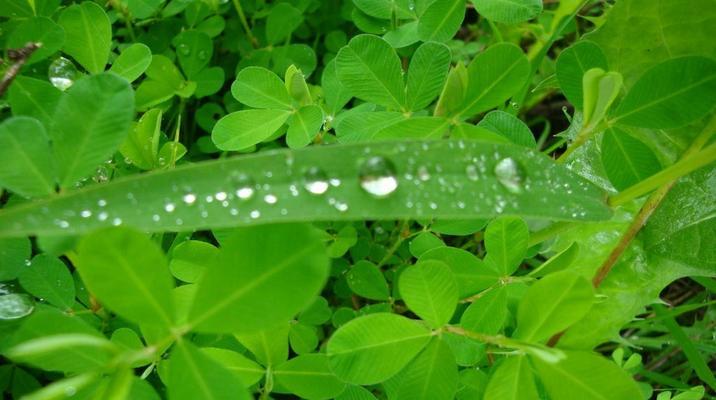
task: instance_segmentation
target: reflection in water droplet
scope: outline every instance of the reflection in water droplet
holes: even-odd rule
[[[87,218],[91,217],[92,213],[90,210],[83,210],[80,212],[80,216],[83,218]]]
[[[524,174],[522,169],[518,163],[513,159],[508,157],[503,159],[496,164],[494,172],[498,180],[509,192],[517,194],[522,192],[522,187],[524,179]]]
[[[417,175],[420,180],[422,181],[426,181],[430,179],[430,175],[428,169],[424,166],[420,166],[417,171]]]
[[[165,211],[170,213],[174,211],[175,209],[175,205],[172,203],[166,203],[164,207]]]
[[[226,200],[228,196],[226,192],[217,192],[214,196],[214,198],[218,201],[222,201],[222,202]]]
[[[256,219],[260,217],[260,211],[256,210],[252,210],[250,213],[250,217],[253,219]]]
[[[319,168],[315,167],[310,167],[306,172],[304,178],[304,187],[309,193],[317,195],[322,195],[327,191],[329,187],[329,183],[326,175],[324,171]]]
[[[277,201],[278,200],[276,196],[272,194],[268,194],[264,196],[264,201],[268,204],[275,204]]]
[[[480,180],[479,179],[479,172],[476,166],[471,164],[466,167],[466,174],[468,179],[474,181]]]
[[[375,156],[365,161],[360,170],[360,185],[363,190],[375,197],[380,198],[386,197],[395,191],[399,185],[396,176],[396,170],[394,164],[389,160],[383,157]]]
[[[59,57],[51,63],[48,69],[48,77],[53,86],[63,91],[64,91],[73,85],[75,81],[80,75],[79,71],[71,61],[63,57]]]
[[[182,197],[182,200],[188,205],[194,204],[197,198],[195,194],[189,193]]]
[[[237,188],[235,192],[237,197],[242,200],[247,200],[254,196],[254,190],[255,182],[248,175],[242,174],[237,174],[231,178]]]
[[[25,294],[12,293],[13,294],[0,295],[0,320],[15,320],[29,315],[34,310],[34,303],[31,297]]]

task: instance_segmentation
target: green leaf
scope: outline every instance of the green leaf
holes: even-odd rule
[[[590,129],[596,126],[602,121],[614,101],[619,94],[622,86],[622,78],[620,74],[616,72],[606,72],[598,68],[594,68],[587,71],[583,77],[583,112],[582,123],[585,129]]]
[[[391,383],[396,386],[392,391],[390,398],[397,400],[453,400],[457,389],[458,379],[458,368],[451,350],[440,338],[433,338],[418,356],[404,369],[390,381],[386,382],[386,386]]]
[[[446,82],[438,99],[434,114],[436,116],[449,116],[457,114],[464,101],[467,90],[468,82],[468,70],[462,62],[458,62],[456,66],[449,71]]]
[[[492,374],[485,390],[485,399],[514,400],[531,399],[535,399],[539,398],[535,384],[534,377],[527,359],[524,355],[506,357]]]
[[[134,43],[123,50],[121,53],[113,63],[109,71],[115,73],[132,82],[141,76],[151,64],[152,58],[151,50],[145,45],[141,43]]]
[[[560,86],[565,96],[577,109],[582,109],[583,103],[583,88],[582,83],[585,72],[593,68],[599,68],[603,70],[608,70],[607,59],[599,46],[590,41],[582,40],[562,51],[556,61],[556,75]]]
[[[440,247],[445,246],[445,243],[439,238],[433,234],[429,232],[423,232],[418,234],[414,239],[410,241],[409,246],[410,253],[415,257],[419,259],[422,255],[430,250]]]
[[[105,368],[118,352],[118,348],[110,341],[101,337],[79,333],[54,335],[48,334],[19,344],[5,351],[4,355],[16,362],[29,364],[45,370],[66,372],[70,373],[90,371]]]
[[[43,124],[46,130],[51,129],[55,109],[63,93],[47,81],[21,76],[17,76],[8,90],[8,99],[14,116],[28,116],[36,118]]]
[[[264,369],[260,365],[241,354],[237,352],[221,348],[214,348],[207,347],[199,349],[205,354],[228,370],[234,373],[245,387],[249,387],[260,381],[264,377],[265,373]]]
[[[420,40],[418,34],[418,21],[413,21],[401,25],[395,29],[387,32],[383,37],[383,39],[396,49],[400,49],[412,45]]]
[[[469,141],[444,140],[429,142],[384,142],[372,144],[319,146],[293,151],[269,151],[258,154],[179,167],[158,173],[133,176],[95,187],[73,191],[45,200],[0,210],[0,237],[27,235],[58,235],[75,234],[110,225],[115,221],[147,231],[186,230],[297,221],[421,218],[428,216],[441,219],[490,218],[502,213],[540,219],[571,220],[604,220],[612,213],[603,201],[603,192],[546,157],[520,146],[491,144]],[[395,166],[396,190],[385,197],[375,197],[360,185],[361,170],[369,158],[366,154],[382,156]],[[498,162],[508,158],[520,164],[530,185],[518,193],[510,192],[493,173]],[[304,189],[306,170],[317,167],[342,183],[338,186],[329,185],[325,196]],[[37,215],[44,206],[43,219],[27,219],[28,215]],[[91,211],[91,217],[78,216],[77,211]],[[420,155],[420,163],[409,164],[416,154]],[[423,171],[428,171],[429,178],[422,181]],[[455,188],[454,192],[441,191],[446,187]]]
[[[176,49],[178,62],[187,78],[192,79],[209,64],[213,54],[213,43],[210,37],[206,33],[194,30],[187,30],[182,32],[173,39],[172,43]]]
[[[98,165],[111,157],[126,137],[133,117],[134,99],[132,89],[127,81],[113,74],[100,74],[80,79],[64,94],[56,108],[53,128],[50,134],[57,163],[60,187],[66,188],[90,174]]]
[[[508,43],[500,43],[490,47],[475,57],[468,67],[468,83],[461,109],[460,116],[464,119],[495,107],[503,103],[523,86],[529,75],[530,68],[527,58],[519,47]]]
[[[319,344],[319,338],[317,334],[317,328],[300,323],[292,324],[289,333],[289,343],[294,353],[301,355],[313,352]]]
[[[147,170],[154,168],[157,163],[158,146],[161,133],[162,111],[159,109],[151,109],[142,115],[138,122],[136,123],[126,139],[119,149],[123,156],[140,169]]]
[[[200,98],[208,96],[217,93],[223,86],[225,79],[224,70],[220,67],[209,67],[203,69],[192,78],[195,83],[196,81],[197,87],[194,96]]]
[[[18,277],[22,269],[26,266],[26,262],[29,261],[32,253],[32,246],[30,240],[24,237],[12,238],[0,239],[0,282],[4,281],[13,280]]]
[[[555,363],[550,363],[535,357],[529,357],[535,367],[537,374],[544,385],[551,398],[555,400],[565,400],[578,398],[588,400],[630,400],[644,398],[636,383],[626,372],[613,363],[596,354],[584,352],[566,352],[567,358]]]
[[[418,34],[421,41],[430,41],[445,42],[452,38],[456,34],[462,23],[465,16],[465,0],[444,0],[442,1],[434,1],[425,11],[420,17],[418,25]]]
[[[450,67],[451,57],[450,49],[446,46],[442,44],[432,42],[428,42],[423,44],[416,50],[411,59],[408,75],[406,91],[408,109],[415,111],[423,109],[432,103],[435,97],[439,95],[447,78],[448,72]]]
[[[41,123],[35,119],[27,117],[13,117],[5,120],[0,125],[0,172],[0,187],[4,187],[24,197],[36,197],[45,196],[55,192],[55,172],[50,147],[49,139]]]
[[[104,10],[94,2],[87,1],[82,3],[69,6],[59,15],[59,23],[65,31],[65,39],[63,51],[71,56],[90,73],[97,74],[103,71],[108,60],[112,41],[111,23]]]
[[[617,190],[622,190],[643,180],[659,171],[661,166],[653,151],[641,141],[633,137],[626,131],[618,127],[613,127],[606,130],[602,139],[601,160],[610,181]]]
[[[291,359],[275,368],[273,372],[276,383],[296,395],[306,399],[330,399],[334,398],[344,390],[346,384],[340,380],[336,376],[330,369],[327,356],[323,354],[306,354]]]
[[[338,77],[342,85],[354,96],[360,99],[390,108],[401,110],[406,108],[406,100],[401,65],[398,56],[388,43],[376,36],[370,35],[360,35],[353,37],[346,47],[342,48],[336,57],[336,66]]]
[[[311,104],[313,102],[311,93],[306,81],[305,76],[296,66],[292,65],[286,70],[285,77],[285,86],[290,96],[299,104],[303,106]]]
[[[374,394],[367,389],[361,386],[348,385],[345,389],[335,400],[377,400]]]
[[[354,0],[353,2],[355,6],[361,11],[366,14],[372,17],[382,19],[388,19],[392,18],[395,4],[395,1],[387,0]]]
[[[303,22],[303,15],[301,11],[288,3],[279,3],[272,7],[266,21],[266,39],[271,46],[289,39],[291,35]]]
[[[496,267],[504,276],[508,276],[515,272],[525,257],[528,248],[529,232],[527,225],[521,218],[515,217],[500,217],[489,224],[486,229],[484,242],[487,253],[485,259],[486,263],[490,264]]]
[[[614,113],[613,122],[646,128],[663,129],[681,127],[699,119],[712,111],[716,103],[716,96],[712,95],[716,92],[716,61],[705,57],[693,56],[686,56],[663,62],[646,71],[628,92]]]
[[[168,328],[173,324],[173,306],[171,298],[172,281],[164,254],[156,244],[143,234],[127,228],[107,228],[86,236],[79,244],[76,265],[88,290],[96,296],[102,304],[131,321],[148,325],[156,324]]]
[[[379,130],[369,138],[374,141],[381,140],[411,139],[434,140],[442,138],[449,132],[450,121],[441,117],[432,117],[427,116],[423,117],[415,117],[399,121],[389,125]]]
[[[238,334],[234,335],[239,342],[251,352],[256,360],[263,365],[269,367],[274,367],[286,361],[289,355],[288,338],[290,327],[288,323],[283,322],[276,326],[266,329],[258,331]]]
[[[286,140],[289,148],[299,148],[304,147],[311,143],[315,137],[320,131],[324,121],[322,109],[316,105],[309,105],[300,108],[288,121],[288,128]]]
[[[241,70],[238,75],[231,88],[232,95],[240,102],[254,108],[273,108],[287,110],[293,109],[292,100],[282,80],[274,73],[262,67],[248,67]]]
[[[173,248],[171,260],[169,266],[173,276],[184,282],[193,283],[198,282],[207,268],[218,254],[218,249],[211,244],[206,242],[194,240],[189,240],[179,244]]]
[[[39,254],[33,258],[30,266],[22,271],[19,277],[20,284],[26,291],[34,296],[45,300],[49,303],[63,309],[71,309],[74,304],[75,292],[74,282],[70,273],[64,263],[57,258],[44,254]]]
[[[354,293],[362,297],[373,300],[388,300],[390,296],[389,288],[381,270],[374,264],[365,260],[361,260],[351,267],[351,269],[347,272],[346,277],[347,284]]]
[[[500,276],[499,272],[489,265],[484,263],[474,255],[462,249],[451,247],[441,247],[425,252],[418,261],[435,260],[441,261],[450,267],[456,279],[458,285],[460,298],[466,298],[497,283]]]
[[[134,18],[139,19],[146,19],[154,15],[163,4],[165,0],[127,0],[126,3],[129,10]]]
[[[343,380],[349,383],[365,385],[380,383],[388,379],[402,369],[406,365],[423,349],[430,339],[432,333],[416,321],[395,314],[375,313],[354,319],[339,328],[330,339],[327,346],[327,352],[332,370]]]
[[[12,32],[7,39],[6,48],[22,48],[28,43],[40,43],[43,45],[33,52],[31,56],[27,59],[26,64],[33,64],[46,58],[60,50],[65,42],[65,33],[62,27],[53,22],[51,19],[44,17],[34,17],[25,21],[16,28]]]
[[[216,123],[212,132],[212,139],[215,145],[220,149],[225,151],[246,149],[269,138],[288,120],[291,115],[290,111],[271,109],[264,110],[245,110],[232,113],[225,116]]]
[[[520,301],[517,316],[517,329],[513,336],[516,338],[535,342],[544,340],[568,327],[579,320],[588,312],[595,300],[594,291],[590,282],[586,279],[569,271],[552,273],[531,286]]]
[[[331,60],[326,66],[323,71],[321,83],[324,93],[324,99],[326,107],[326,111],[329,115],[334,116],[348,103],[352,97],[348,91],[340,82],[337,75],[336,64],[335,60]]]
[[[503,285],[494,289],[485,291],[481,296],[474,300],[464,312],[460,320],[460,324],[466,329],[472,331],[490,335],[495,335],[501,330],[507,318],[508,311],[507,304],[507,291]]]
[[[408,120],[403,114],[398,112],[384,111],[364,111],[360,109],[354,109],[340,116],[342,117],[336,128],[336,133],[341,144],[342,143],[371,142],[373,137],[379,132],[386,128],[399,122]],[[392,130],[388,130],[384,134],[392,134]],[[422,125],[422,122],[417,123]]]
[[[178,341],[173,349],[169,362],[168,396],[169,400],[188,400],[192,399],[223,400],[250,399],[251,397],[247,391],[235,377],[233,373],[222,365],[203,353],[192,344],[183,339]]]
[[[496,110],[488,113],[480,121],[477,126],[482,127],[508,138],[510,142],[527,147],[536,148],[536,141],[534,135],[526,124],[521,120],[513,115],[503,111]]]
[[[425,260],[405,269],[401,274],[399,280],[400,293],[407,306],[421,318],[433,327],[438,328],[448,323],[456,308],[458,300],[458,289],[455,277],[450,269],[445,263],[434,260]]]
[[[475,8],[479,14],[492,21],[508,24],[515,24],[532,19],[540,15],[543,8],[542,1],[538,0],[471,0]]]
[[[320,237],[311,226],[297,225],[271,225],[239,229],[226,240],[214,265],[208,269],[200,283],[189,318],[192,326],[198,331],[213,332],[250,332],[272,327],[281,322],[290,320],[294,315],[308,306],[323,286],[328,274],[328,260]]]

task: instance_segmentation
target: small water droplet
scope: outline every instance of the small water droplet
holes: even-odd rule
[[[264,196],[264,200],[267,204],[271,204],[271,205],[275,204],[278,200],[276,196],[272,194],[268,194]]]
[[[466,167],[466,174],[468,179],[472,181],[476,181],[479,180],[479,173],[478,168],[474,165],[471,164]]]
[[[182,43],[180,45],[179,43],[178,49],[181,55],[187,56],[190,54],[190,50],[189,48],[186,44]]]
[[[99,207],[105,207],[107,205],[107,201],[103,199],[99,199],[97,203]]]
[[[398,186],[396,171],[394,164],[389,160],[383,157],[376,156],[370,158],[364,162],[360,170],[360,184],[361,188],[371,195],[378,198],[383,198],[388,196],[396,190]]]
[[[98,219],[99,221],[103,221],[107,220],[108,216],[108,213],[103,211],[98,214]]]
[[[92,213],[90,210],[83,210],[80,212],[80,216],[83,218],[87,218],[91,217]]]
[[[522,192],[522,187],[524,179],[524,174],[519,164],[513,159],[508,157],[503,159],[496,164],[494,172],[498,180],[509,192],[517,194]]]
[[[218,201],[222,201],[222,202],[226,200],[228,195],[226,194],[228,193],[221,191],[223,192],[217,192],[214,196],[214,198]]]
[[[174,211],[176,207],[175,208],[175,204],[171,203],[166,203],[168,204],[165,204],[164,208],[166,212],[170,213]]]
[[[427,181],[430,179],[430,175],[428,169],[424,166],[420,166],[417,171],[417,175],[420,180],[423,181]]]
[[[202,50],[198,52],[198,58],[201,60],[205,60],[207,59],[207,55],[206,51]]]
[[[73,85],[75,81],[80,75],[79,71],[71,61],[63,57],[59,57],[51,63],[48,69],[48,77],[53,86],[63,91],[64,91]]]
[[[252,210],[250,213],[250,217],[253,219],[255,219],[259,218],[261,214],[260,211],[256,210]]]
[[[122,224],[122,220],[119,218],[114,218],[112,221],[112,225],[117,226],[121,225]]]
[[[190,205],[194,204],[197,198],[195,194],[191,193],[186,193],[182,198],[183,202],[188,205]]]
[[[248,175],[242,174],[237,174],[231,179],[237,188],[235,192],[237,197],[242,200],[247,200],[254,196],[254,190],[255,182]]]
[[[315,167],[310,167],[306,172],[304,178],[304,188],[310,193],[316,195],[322,195],[327,191],[329,187],[329,183],[326,175],[324,171],[319,168]]]

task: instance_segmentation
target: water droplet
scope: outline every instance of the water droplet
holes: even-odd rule
[[[31,297],[25,294],[12,293],[13,294],[0,295],[0,320],[15,320],[29,315],[34,310],[34,303]]]
[[[155,222],[159,222],[160,220],[160,216],[158,214],[154,214],[152,217],[152,220]]]
[[[122,220],[119,218],[114,218],[112,221],[112,225],[117,226],[121,225],[122,224]]]
[[[237,197],[242,200],[247,200],[254,196],[254,190],[255,182],[248,176],[244,174],[238,174],[232,178],[233,181],[237,188],[235,192]]]
[[[107,204],[106,200],[102,199],[99,199],[97,203],[99,207],[105,207]]]
[[[480,180],[479,179],[479,173],[478,168],[474,165],[471,164],[466,167],[466,174],[468,179],[474,181]]]
[[[197,198],[195,194],[190,193],[186,193],[182,198],[183,202],[187,204],[188,205],[194,204]]]
[[[334,206],[340,212],[344,212],[348,211],[348,207],[349,208],[347,204],[342,202],[336,202]]]
[[[217,192],[214,196],[214,198],[218,201],[222,201],[222,202],[226,200],[228,195],[227,194],[226,192]]]
[[[503,159],[496,164],[494,172],[498,180],[509,192],[517,194],[522,192],[522,187],[524,178],[524,174],[521,167],[514,159],[508,157]]]
[[[427,181],[430,179],[430,175],[428,169],[424,166],[420,166],[417,171],[417,175],[420,180],[423,181]]]
[[[186,44],[182,43],[178,45],[178,50],[182,55],[187,56],[190,54],[190,50],[188,46]]]
[[[198,58],[201,60],[206,60],[207,56],[207,55],[206,51],[202,50],[198,52]]]
[[[276,196],[272,194],[268,194],[264,196],[264,200],[267,204],[271,204],[271,205],[275,204],[278,200]]]
[[[166,204],[165,204],[164,208],[166,212],[170,213],[174,211],[176,207],[175,206],[173,203],[168,203]]]
[[[48,77],[53,86],[63,91],[64,91],[73,85],[75,81],[80,75],[79,71],[71,61],[63,57],[59,57],[51,63],[48,69]]]
[[[360,185],[363,190],[375,197],[380,198],[386,197],[395,191],[399,185],[396,176],[396,170],[394,164],[389,160],[383,157],[375,156],[365,161],[360,170]]]
[[[98,219],[99,221],[103,221],[107,220],[108,216],[108,213],[103,211],[98,214]]]
[[[259,218],[261,214],[260,211],[256,210],[252,210],[250,213],[250,217],[253,219],[255,219]]]
[[[77,394],[77,389],[73,386],[69,386],[65,388],[64,392],[66,397],[71,397]]]
[[[83,210],[80,212],[80,216],[83,218],[87,218],[91,217],[92,213],[90,210]]]
[[[304,187],[309,193],[317,195],[322,195],[327,191],[329,187],[329,183],[326,175],[324,171],[319,168],[315,167],[310,167],[306,172],[304,178]]]

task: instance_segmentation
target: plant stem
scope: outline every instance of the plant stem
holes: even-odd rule
[[[251,29],[248,24],[245,14],[239,0],[233,0],[233,4],[236,10],[239,17],[240,21],[249,40],[254,48],[258,48],[258,42],[252,33]]]
[[[42,43],[29,43],[22,48],[8,50],[8,58],[14,62],[6,71],[0,82],[0,96],[3,96],[7,89],[20,71],[22,67],[35,51],[40,48]]]

